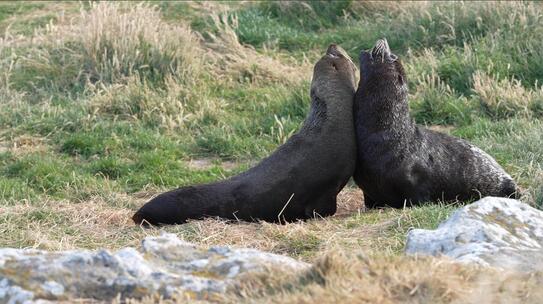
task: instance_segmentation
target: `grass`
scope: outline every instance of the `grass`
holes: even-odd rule
[[[369,48],[377,38],[385,36],[406,67],[410,88],[410,108],[416,121],[467,139],[494,156],[525,190],[523,200],[539,208],[543,207],[543,102],[542,75],[543,8],[536,3],[326,2],[291,2],[219,3],[215,2],[93,3],[0,3],[0,193],[0,247],[26,247],[56,250],[79,248],[117,248],[136,245],[145,236],[159,234],[159,229],[142,229],[131,224],[130,215],[153,195],[179,186],[216,181],[244,171],[284,142],[298,129],[307,113],[312,66],[330,42],[341,44],[357,60],[359,50]],[[364,211],[360,191],[351,184],[340,196],[338,213],[333,217],[283,225],[263,223],[232,223],[214,218],[162,229],[203,245],[227,245],[257,248],[298,258],[315,264],[310,277],[251,278],[247,284],[256,288],[226,295],[224,301],[311,302],[315,299],[372,302],[476,302],[462,291],[468,288],[478,296],[490,277],[498,278],[489,286],[505,297],[530,291],[531,285],[500,288],[501,283],[519,279],[518,274],[498,276],[490,270],[476,270],[437,259],[415,260],[402,256],[406,233],[411,228],[434,228],[458,206],[438,204],[403,210]]]

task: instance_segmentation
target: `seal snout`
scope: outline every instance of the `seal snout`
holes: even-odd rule
[[[386,59],[386,63],[391,63],[396,61],[397,60],[397,56],[392,53],[389,46],[387,41],[386,38],[382,38],[384,39],[379,39],[376,43],[376,44],[371,51],[371,58],[374,59],[379,59],[384,63]]]
[[[373,58],[381,58],[382,61],[384,61],[385,57],[389,57],[391,52],[387,40],[384,38],[378,40],[375,45],[371,52]]]
[[[327,55],[333,58],[338,58],[343,55],[336,44],[330,44],[326,52],[326,56]]]

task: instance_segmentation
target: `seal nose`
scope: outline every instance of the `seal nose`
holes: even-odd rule
[[[372,50],[372,57],[379,57],[383,59],[383,61],[385,57],[390,57],[391,52],[387,41],[386,38],[382,38],[384,39],[379,39]]]
[[[340,57],[342,55],[336,44],[330,44],[326,52],[327,55],[335,58]]]

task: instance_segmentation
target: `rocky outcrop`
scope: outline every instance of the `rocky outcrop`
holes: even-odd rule
[[[504,198],[486,197],[455,212],[435,230],[414,229],[409,232],[407,237],[406,254],[420,254],[437,256],[444,255],[463,262],[473,262],[484,265],[523,271],[543,270],[543,212],[517,200]]]
[[[267,271],[271,268],[275,270],[292,272],[307,269],[309,265],[291,258],[250,249],[235,249],[227,247],[214,247],[203,249],[179,239],[174,234],[164,234],[159,237],[149,237],[144,240],[139,250],[128,247],[112,253],[106,250],[94,251],[81,250],[58,252],[18,249],[0,249],[0,303],[22,303],[36,299],[61,300],[80,298],[90,298],[100,300],[110,300],[120,294],[122,298],[140,298],[145,295],[157,293],[167,298],[178,292],[190,297],[202,299],[211,299],[235,285],[244,274]]]

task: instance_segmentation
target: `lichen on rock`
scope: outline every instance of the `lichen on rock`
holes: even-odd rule
[[[214,294],[222,293],[235,284],[242,275],[253,272],[261,272],[273,268],[290,272],[308,269],[308,264],[287,257],[250,249],[240,249],[224,247],[200,248],[193,244],[180,240],[173,234],[163,234],[158,237],[147,237],[139,250],[130,247],[121,249],[113,253],[106,250],[77,250],[58,252],[8,248],[0,249],[0,303],[23,303],[33,300],[63,300],[79,298],[88,298],[107,301],[115,298],[119,295],[123,298],[139,298],[151,294],[158,294],[166,298],[172,297],[177,292],[187,293],[196,298],[213,298]]]
[[[415,229],[410,231],[407,236],[406,253],[411,254],[420,254],[437,256],[444,255],[463,262],[472,262],[482,265],[524,271],[543,270],[543,212],[517,200],[505,198],[486,197],[455,212],[435,230]]]

